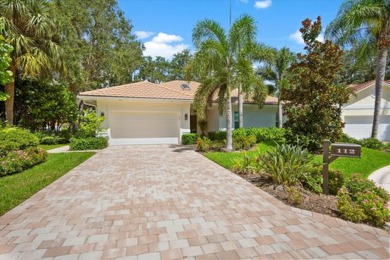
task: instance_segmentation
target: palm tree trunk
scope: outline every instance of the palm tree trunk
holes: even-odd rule
[[[9,69],[13,74],[13,81],[5,85],[5,93],[8,94],[9,98],[5,101],[5,108],[6,116],[6,120],[8,124],[13,125],[14,117],[14,96],[15,90],[14,92],[15,86],[16,75],[16,71],[17,65],[16,67],[16,62],[13,60]]]
[[[231,95],[230,90],[227,91],[226,110],[226,136],[227,141],[226,144],[226,150],[230,151],[233,149],[232,144],[232,110]]]
[[[283,126],[283,110],[282,103],[280,99],[280,95],[279,94],[278,103],[278,128],[282,128]]]
[[[238,90],[238,104],[239,120],[239,128],[243,128],[243,100],[242,87],[241,82]]]
[[[386,46],[382,46],[379,51],[377,63],[376,79],[375,84],[375,100],[374,113],[372,129],[371,137],[375,138],[377,137],[379,120],[380,113],[380,109],[382,94],[382,84],[384,80],[385,76],[386,63],[387,57],[387,53],[388,51]]]

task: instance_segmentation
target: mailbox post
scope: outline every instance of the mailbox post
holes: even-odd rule
[[[361,156],[361,146],[356,144],[344,143],[337,143],[331,144],[330,140],[324,140],[323,145],[323,193],[329,194],[329,164],[339,157],[343,157],[360,158]],[[329,149],[330,145],[331,147],[330,152]]]

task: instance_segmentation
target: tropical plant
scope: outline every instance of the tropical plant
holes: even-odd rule
[[[13,80],[12,76],[12,72],[8,70],[9,66],[11,62],[10,54],[14,48],[5,42],[3,37],[4,36],[0,35],[0,85],[3,85],[9,83]],[[5,101],[8,97],[9,96],[0,91],[0,101]],[[0,32],[4,26],[1,22],[0,25]]]
[[[4,27],[1,31],[5,38],[8,44],[12,46],[10,71],[13,73],[14,81],[10,82],[5,85],[5,91],[9,98],[5,101],[6,119],[9,124],[13,124],[14,112],[14,100],[15,78],[17,74],[23,77],[35,78],[45,72],[51,73],[55,70],[60,68],[60,58],[62,51],[58,44],[54,40],[56,28],[52,18],[49,14],[49,5],[47,0],[31,0],[27,1],[21,0],[0,0],[0,6],[1,14],[0,19],[0,23],[4,23]]]
[[[303,143],[311,150],[318,150],[324,139],[337,140],[341,135],[344,124],[341,120],[341,106],[349,100],[349,91],[342,85],[338,84],[338,76],[341,70],[342,65],[341,61],[343,53],[338,46],[328,40],[323,43],[316,40],[321,30],[321,18],[319,17],[312,23],[311,19],[307,19],[302,22],[303,27],[300,29],[305,45],[306,54],[297,54],[297,62],[292,63],[289,70],[289,86],[282,89],[282,93],[283,99],[287,101],[284,106],[287,119],[285,127],[290,129],[286,138],[289,143],[296,143],[299,136],[298,143]]]
[[[77,136],[83,138],[93,138],[97,136],[98,132],[102,129],[101,126],[102,122],[105,120],[105,116],[98,116],[96,112],[97,111],[95,111],[91,109],[88,109],[83,111],[83,115],[81,116],[81,120],[78,133]]]
[[[247,71],[242,68],[248,68],[248,64],[243,57],[250,54],[249,50],[242,51],[245,46],[254,46],[253,41],[256,29],[253,18],[246,14],[234,22],[228,33],[224,30],[222,26],[216,22],[208,19],[198,22],[193,30],[193,42],[197,49],[194,59],[189,65],[187,69],[187,74],[195,74],[201,83],[195,95],[194,105],[198,113],[198,119],[202,120],[205,116],[204,110],[207,103],[213,100],[214,95],[218,96],[218,105],[220,113],[225,112],[226,118],[226,127],[227,133],[226,140],[226,150],[232,150],[232,109],[231,92],[237,86],[239,75],[249,75],[252,71]]]
[[[283,123],[283,111],[282,102],[283,98],[281,94],[282,92],[281,90],[288,84],[288,80],[286,78],[290,64],[295,60],[295,56],[289,49],[285,47],[275,52],[273,59],[265,60],[264,65],[258,68],[257,73],[261,75],[264,79],[273,82],[277,94],[278,100],[278,127],[282,129]]]
[[[345,0],[341,7],[335,20],[327,27],[325,34],[332,39],[336,40],[337,43],[342,44],[349,47],[353,44],[358,44],[361,53],[360,57],[368,56],[374,49],[377,54],[376,74],[375,83],[375,103],[372,130],[371,137],[377,137],[381,99],[382,95],[382,85],[385,77],[387,56],[390,43],[390,5],[388,0]]]

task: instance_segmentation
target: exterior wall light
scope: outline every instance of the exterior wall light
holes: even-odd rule
[[[188,119],[188,115],[187,112],[184,116],[185,121],[189,120]]]

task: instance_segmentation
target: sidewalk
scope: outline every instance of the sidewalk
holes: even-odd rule
[[[369,179],[373,181],[380,186],[390,193],[390,165],[388,166],[386,166],[372,173],[368,178]]]

